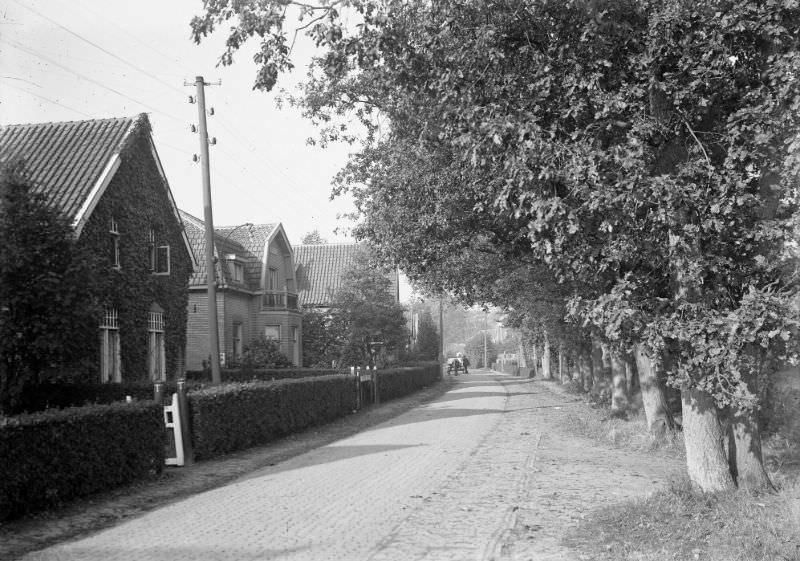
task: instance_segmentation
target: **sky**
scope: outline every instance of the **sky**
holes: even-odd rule
[[[294,107],[276,108],[275,95],[252,90],[257,66],[252,61],[255,44],[244,45],[231,67],[216,66],[225,40],[224,29],[197,46],[190,38],[189,21],[203,10],[201,0],[0,0],[0,125],[132,116],[148,112],[157,150],[178,207],[196,216],[203,217],[201,167],[192,157],[199,152],[199,135],[192,133],[189,126],[197,123],[197,106],[189,103],[189,95],[195,95],[194,78],[201,75],[206,82],[222,82],[205,88],[207,107],[214,108],[214,116],[207,116],[209,135],[218,141],[209,148],[214,226],[281,222],[292,243],[298,243],[303,235],[316,229],[330,242],[351,241],[348,229],[353,224],[339,215],[353,211],[350,198],[330,200],[332,176],[346,164],[348,154],[356,148],[340,144],[323,149],[306,143],[316,132]],[[277,86],[292,91],[305,74],[305,65],[314,51],[309,41],[297,42],[294,72],[281,78]]]

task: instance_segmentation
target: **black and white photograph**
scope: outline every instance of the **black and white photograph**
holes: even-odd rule
[[[0,561],[800,561],[800,0],[0,0]]]

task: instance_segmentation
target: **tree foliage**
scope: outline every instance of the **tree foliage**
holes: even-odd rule
[[[333,295],[331,308],[323,311],[305,310],[303,317],[303,366],[329,366],[334,363],[344,366],[368,364],[372,358],[372,352],[379,348],[371,343],[380,343],[380,357],[385,357],[405,348],[408,337],[404,309],[392,295],[391,282],[383,269],[370,262],[368,251],[359,254],[350,269],[345,272],[340,287]]]
[[[303,236],[301,240],[301,244],[324,244],[328,243],[327,239],[323,238],[318,229],[314,229]]]
[[[565,332],[561,311],[576,324],[624,350],[643,342],[654,355],[669,353],[672,382],[688,392],[698,390],[713,397],[717,405],[746,410],[756,405],[755,381],[772,360],[788,359],[796,347],[797,311],[788,305],[797,285],[787,244],[795,234],[800,173],[800,10],[795,0],[647,0],[444,1],[357,0],[327,3],[300,11],[322,54],[314,60],[303,96],[293,100],[319,125],[323,142],[347,138],[340,124],[356,119],[367,132],[364,146],[338,178],[338,192],[352,192],[362,221],[355,230],[386,260],[401,267],[411,279],[470,303],[495,303],[518,311],[531,330]],[[205,15],[193,24],[196,39],[236,14],[226,56],[239,47],[243,37],[261,35],[262,68],[255,87],[272,88],[276,70],[288,65],[284,2],[247,4],[209,3]],[[359,25],[346,27],[340,9],[356,13]]]
[[[92,295],[97,276],[92,273],[93,256],[78,247],[69,223],[47,205],[44,197],[35,192],[20,166],[5,168],[0,178],[0,272],[0,410],[13,410],[15,402],[25,388],[48,380],[80,378],[87,375],[87,369],[92,363],[85,350],[96,348],[99,308]]]
[[[431,313],[428,309],[420,313],[417,329],[416,351],[421,359],[437,360],[439,353],[439,343],[440,339],[439,334]]]

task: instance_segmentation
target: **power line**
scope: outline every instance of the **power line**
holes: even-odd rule
[[[23,4],[17,0],[11,0],[12,2],[32,12],[41,18],[53,24],[82,41],[96,48],[111,57],[129,66],[159,83],[183,96],[184,92],[164,81],[155,75],[123,58],[111,52],[99,45],[73,31],[31,7]]]
[[[176,75],[184,76],[183,75],[182,67],[178,61],[173,59],[168,55],[162,52],[125,29],[103,14],[95,11],[87,7],[82,0],[77,0],[83,10],[96,17],[105,21],[160,57],[174,65],[179,71]]]
[[[67,71],[82,79],[92,83],[102,88],[128,100],[149,109],[153,112],[174,120],[182,124],[186,124],[182,120],[170,114],[164,112],[150,105],[133,98],[121,92],[69,67],[53,59],[35,51],[16,42],[0,37],[0,42],[3,42],[30,55],[41,59]]]
[[[19,91],[28,95],[33,96],[53,104],[57,105],[81,115],[88,118],[92,118],[92,116],[79,110],[61,103],[57,101],[35,93],[26,90],[17,86],[10,84],[4,84],[4,87],[8,87]]]

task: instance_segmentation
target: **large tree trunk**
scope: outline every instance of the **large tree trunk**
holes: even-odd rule
[[[536,377],[538,374],[538,352],[536,343],[534,342],[532,345],[532,356],[533,360],[532,369],[533,377]]]
[[[589,349],[580,349],[578,357],[578,369],[583,390],[587,392],[591,391],[593,383],[593,377],[591,355]]]
[[[597,337],[592,337],[592,363],[594,376],[594,380],[592,394],[597,398],[604,402],[610,399],[611,387],[611,362],[608,350],[606,345],[601,343]]]
[[[558,353],[558,363],[559,379],[561,383],[565,382],[564,348],[563,344],[559,344]]]
[[[674,420],[670,411],[662,388],[659,381],[660,362],[652,359],[647,353],[643,345],[637,344],[635,348],[635,357],[643,405],[649,431],[657,435],[663,435],[674,428]]]
[[[692,483],[704,492],[713,492],[733,489],[735,485],[725,453],[723,428],[719,418],[718,410],[712,396],[700,390],[689,389],[681,391],[683,416],[683,427],[688,475]]]
[[[626,378],[626,364],[618,353],[614,352],[609,352],[610,356],[612,377],[611,398],[611,414],[620,416],[626,414],[629,407]]]
[[[754,490],[774,489],[763,463],[761,440],[756,410],[734,410],[730,420],[729,433],[728,459],[731,474],[739,488],[743,489]]]
[[[545,335],[543,348],[542,361],[542,378],[546,380],[552,380],[551,365],[551,353],[549,341],[546,334]]]
[[[634,395],[635,389],[638,389],[638,375],[635,361],[631,355],[626,355],[624,361],[625,365],[626,387],[627,395],[630,396]]]
[[[763,463],[760,433],[757,410],[734,409],[729,420],[728,446],[730,471],[739,488],[753,490],[774,489]],[[754,395],[760,395],[756,375],[750,375],[743,382]]]

